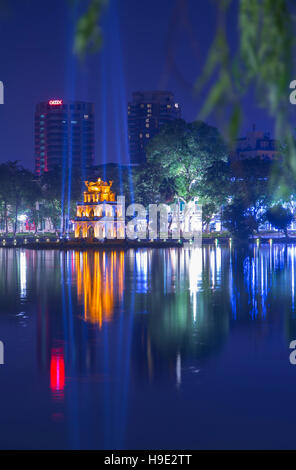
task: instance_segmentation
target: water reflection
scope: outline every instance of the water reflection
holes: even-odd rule
[[[114,303],[122,301],[124,282],[124,252],[120,252],[112,251],[107,258],[106,252],[86,252],[80,253],[76,252],[74,255],[74,268],[76,276],[78,302],[84,306],[84,320],[93,323],[97,323],[101,328],[103,321],[111,321],[114,309]]]
[[[27,267],[26,258],[26,251],[25,253],[24,251],[20,253],[20,266],[19,270],[20,274],[20,298],[22,299],[26,298],[26,278],[27,274],[26,271]]]
[[[201,332],[215,311],[218,302],[219,317],[224,317],[224,326],[231,320],[266,318],[268,311],[268,306],[274,296],[284,296],[287,312],[293,313],[295,309],[295,264],[296,250],[294,246],[273,245],[265,247],[252,247],[242,250],[223,248],[219,246],[178,250],[131,250],[127,253],[114,251],[106,252],[71,252],[63,253],[2,249],[0,253],[0,268],[1,272],[0,291],[3,307],[7,303],[8,309],[18,314],[22,304],[34,298],[34,291],[42,292],[38,304],[38,310],[48,309],[49,298],[62,296],[61,305],[73,315],[73,301],[81,306],[83,320],[102,328],[103,323],[112,321],[115,309],[122,310],[129,307],[133,293],[136,313],[149,313],[151,318],[146,319],[145,323],[153,322],[153,318],[157,314],[158,331],[171,339],[186,330]],[[41,320],[40,335],[47,326]],[[73,294],[73,287],[76,292],[76,300]],[[77,315],[77,305],[74,310]],[[271,289],[275,283],[275,290]]]
[[[270,245],[241,248],[210,246],[201,248],[160,250],[142,249],[124,251],[40,251],[0,249],[0,328],[6,335],[5,342],[15,341],[15,337],[19,338],[19,353],[31,357],[24,367],[35,379],[36,389],[32,399],[39,400],[48,393],[53,404],[52,417],[55,421],[67,420],[67,430],[64,446],[80,448],[93,441],[93,447],[118,448],[126,446],[129,413],[135,419],[133,412],[134,402],[144,395],[149,402],[148,391],[157,397],[160,385],[179,394],[191,384],[196,384],[196,379],[213,358],[219,358],[234,333],[247,326],[256,332],[256,338],[263,341],[274,328],[287,344],[296,337],[295,310],[295,246]],[[21,312],[26,318],[28,332],[19,334],[17,319]]]
[[[51,352],[50,373],[50,385],[53,395],[54,399],[60,400],[64,398],[65,377],[65,373],[64,354],[62,348],[53,348]]]
[[[167,337],[169,342],[187,332],[190,336],[193,331],[198,335],[217,321],[223,321],[224,328],[232,320],[266,318],[271,300],[275,297],[284,299],[284,309],[291,314],[295,311],[295,266],[296,250],[294,246],[271,245],[266,247],[251,247],[247,249],[229,249],[218,246],[177,250],[139,250],[100,252],[86,252],[70,251],[66,253],[2,249],[0,253],[0,268],[1,272],[0,291],[2,309],[18,314],[24,304],[30,300],[38,303],[38,310],[41,317],[39,328],[40,337],[44,336],[44,329],[49,327],[50,321],[48,317],[49,299],[60,299],[63,312],[64,332],[58,335],[63,337],[66,329],[71,337],[71,330],[69,314],[73,317],[80,311],[84,321],[102,327],[105,322],[111,322],[115,311],[129,310],[132,300],[135,304],[135,313],[150,313],[145,320],[145,326],[152,324],[156,315],[157,327],[154,337],[161,336],[162,340]],[[34,296],[37,291],[42,294],[37,301]],[[218,310],[220,319],[215,318]],[[46,315],[46,321],[41,320]]]

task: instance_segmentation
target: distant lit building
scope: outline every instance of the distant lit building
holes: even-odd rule
[[[79,168],[86,168],[92,166],[94,159],[94,108],[93,104],[80,101],[65,103],[60,98],[37,104],[35,112],[35,171],[38,176],[58,166],[62,166],[63,162],[68,166]]]
[[[98,178],[98,180],[94,182],[85,181],[85,184],[87,188],[83,195],[83,201],[78,203],[77,204],[77,211],[75,221],[75,238],[96,238],[100,239],[109,238],[124,238],[124,225],[121,225],[116,219],[122,217],[122,208],[115,200],[115,193],[111,191],[112,181],[105,182]]]
[[[146,161],[145,147],[151,138],[158,133],[161,126],[168,122],[181,117],[181,112],[179,104],[175,102],[173,93],[165,91],[145,91],[143,92],[137,92],[133,93],[133,100],[128,103],[128,131],[130,155],[131,164],[140,164]]]
[[[246,136],[236,140],[235,148],[231,156],[233,160],[243,160],[247,159],[258,158],[262,160],[273,160],[277,158],[279,154],[276,147],[276,140],[271,138],[269,133],[264,133],[261,131],[256,131],[254,124],[252,131],[248,132]]]

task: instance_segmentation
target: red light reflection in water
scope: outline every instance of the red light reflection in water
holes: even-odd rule
[[[64,353],[62,348],[53,348],[51,351],[50,375],[50,385],[53,396],[53,398],[57,400],[61,400],[64,398],[65,376],[65,372]]]

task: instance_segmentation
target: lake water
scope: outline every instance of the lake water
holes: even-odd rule
[[[123,251],[40,251],[16,249],[0,249],[0,339],[4,344],[5,364],[0,366],[0,449],[184,449],[267,448],[296,448],[295,428],[296,418],[296,367],[289,362],[289,342],[296,338],[295,293],[296,247],[274,245],[244,249],[211,246],[189,249],[143,249]]]

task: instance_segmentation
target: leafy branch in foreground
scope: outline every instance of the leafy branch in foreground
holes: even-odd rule
[[[102,43],[102,32],[101,28],[99,24],[104,7],[108,4],[108,0],[91,0],[85,13],[80,17],[78,21],[77,26],[75,37],[74,48],[75,53],[81,57],[85,55],[89,52],[94,52],[99,49]],[[77,0],[79,4],[83,0]]]
[[[232,59],[227,38],[226,18],[229,7],[234,4],[232,0],[220,1],[216,1],[218,12],[219,10],[217,31],[201,76],[196,83],[196,92],[201,91],[210,81],[214,80],[205,100],[201,113],[203,119],[212,112],[220,113],[225,117],[225,110],[230,110],[230,119],[228,125],[228,129],[230,140],[234,138],[238,132],[241,118],[241,101],[248,91],[255,90],[258,105],[262,106],[275,118],[277,138],[285,137],[290,133],[290,129],[287,125],[288,92],[293,70],[293,48],[294,44],[293,29],[295,25],[291,10],[290,2],[286,0],[240,0],[238,7],[238,49]]]

